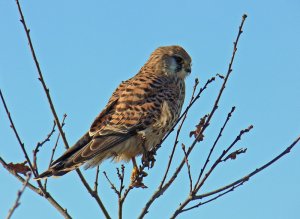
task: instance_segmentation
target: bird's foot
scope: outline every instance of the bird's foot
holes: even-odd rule
[[[156,159],[155,160],[156,151],[154,150],[150,150],[152,151],[147,151],[143,153],[142,159],[142,163],[144,167],[148,167],[148,169],[153,167],[155,163]]]
[[[147,187],[143,182],[143,178],[147,176],[148,174],[144,171],[142,167],[138,168],[139,167],[135,166],[132,171],[131,178],[131,184],[130,186],[137,188],[147,188]]]

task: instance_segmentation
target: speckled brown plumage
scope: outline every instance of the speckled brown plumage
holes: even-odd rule
[[[143,153],[142,142],[148,151],[158,144],[163,137],[172,127],[180,114],[185,95],[185,86],[184,79],[191,71],[191,59],[187,52],[180,46],[167,46],[165,47],[160,47],[153,52],[146,63],[134,77],[121,83],[112,95],[105,108],[96,118],[92,124],[89,131],[59,158],[53,162],[50,168],[45,172],[41,174],[38,178],[53,176],[59,176],[77,168],[85,162],[87,168],[99,165],[104,159],[111,158],[117,161],[123,160],[127,161],[136,156]]]

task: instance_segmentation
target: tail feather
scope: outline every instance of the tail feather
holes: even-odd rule
[[[51,176],[58,177],[63,175],[79,167],[80,165],[72,167],[73,168],[65,168],[63,164],[64,162],[62,161],[64,161],[71,157],[87,145],[92,139],[89,134],[89,132],[88,132],[84,135],[70,148],[60,157],[57,160],[53,161],[49,169],[35,177],[36,180],[44,179]]]
[[[90,137],[89,133],[87,133],[60,157],[52,163],[48,170],[45,171],[35,178],[37,180],[45,178],[52,176],[61,176],[79,167],[84,163],[87,162],[86,168],[92,167],[100,164],[103,160],[112,156],[116,153],[112,148],[128,139],[133,136],[136,132],[131,132],[127,133],[116,133],[104,135]]]

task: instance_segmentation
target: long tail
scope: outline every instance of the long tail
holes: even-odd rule
[[[77,141],[75,145],[70,148],[60,157],[52,163],[48,170],[36,177],[37,180],[48,177],[53,176],[61,176],[81,166],[83,163],[87,163],[87,168],[92,167],[98,165],[105,159],[114,156],[115,152],[111,149],[117,145],[119,145],[137,133],[134,131],[128,131],[130,132],[122,133],[117,132],[109,133],[105,135],[91,137],[87,132],[81,139]]]
[[[60,157],[52,163],[48,170],[47,170],[39,175],[34,179],[38,180],[43,179],[51,176],[58,177],[63,175],[77,168],[83,164],[84,163],[78,163],[78,165],[67,167],[66,168],[64,160],[65,161],[67,160],[91,142],[92,138],[90,136],[88,131],[85,135],[84,135],[71,147]]]

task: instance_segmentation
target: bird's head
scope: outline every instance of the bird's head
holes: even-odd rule
[[[166,74],[169,76],[182,78],[183,79],[188,75],[191,73],[191,58],[189,55],[182,47],[178,46],[163,46],[165,47],[160,47],[155,50],[151,55],[146,65],[152,67],[150,68],[154,68],[155,72],[161,74],[161,73]]]

